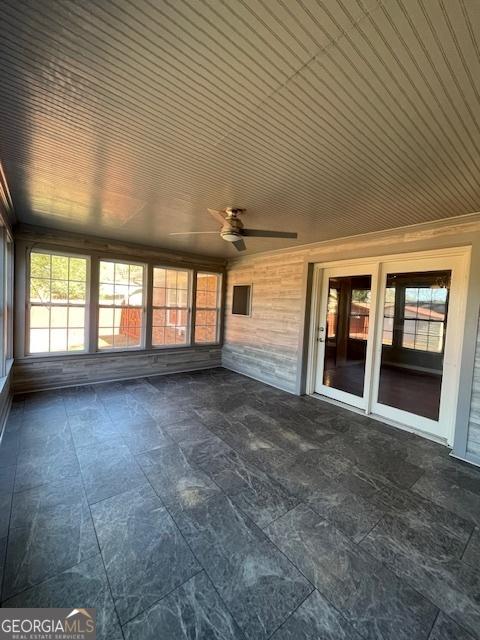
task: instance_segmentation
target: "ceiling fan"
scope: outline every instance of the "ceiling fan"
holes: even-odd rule
[[[285,232],[243,228],[243,224],[239,216],[245,213],[246,209],[234,208],[230,208],[220,211],[212,209],[208,209],[209,214],[221,225],[220,235],[222,239],[233,244],[238,251],[243,251],[247,249],[243,237],[250,237],[281,238],[297,238],[299,234],[292,232]],[[216,231],[194,231],[190,232],[177,232],[171,233],[168,235],[189,235],[212,234],[219,233]]]

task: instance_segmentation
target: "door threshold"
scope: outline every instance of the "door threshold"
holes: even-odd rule
[[[368,413],[364,410],[358,408],[345,403],[314,392],[311,396],[316,399],[339,407],[360,415],[365,416],[382,423],[419,436],[449,448],[451,448],[445,439],[415,428],[403,424],[385,417],[372,413]]]

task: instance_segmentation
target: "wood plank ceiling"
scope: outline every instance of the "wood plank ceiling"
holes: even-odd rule
[[[206,207],[246,206],[248,226],[299,232],[298,241],[248,238],[248,251],[256,252],[480,211],[480,0],[134,0],[71,1],[65,0],[2,0],[0,48],[0,154],[20,221],[218,256],[235,256],[235,249],[215,235],[170,237],[170,231],[216,230],[216,224],[206,213]]]

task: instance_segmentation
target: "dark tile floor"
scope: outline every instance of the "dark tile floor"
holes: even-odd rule
[[[220,368],[208,371],[40,393],[16,399],[0,451],[0,574],[3,566],[2,606],[97,607],[98,637],[114,639],[279,640],[403,639],[460,640],[480,638],[480,471],[449,458],[446,448],[312,398],[298,398]]]

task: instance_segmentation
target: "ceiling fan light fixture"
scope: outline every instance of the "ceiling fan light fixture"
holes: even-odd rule
[[[226,241],[230,242],[234,242],[238,240],[241,236],[241,233],[234,229],[227,229],[229,230],[221,231],[221,237]]]

